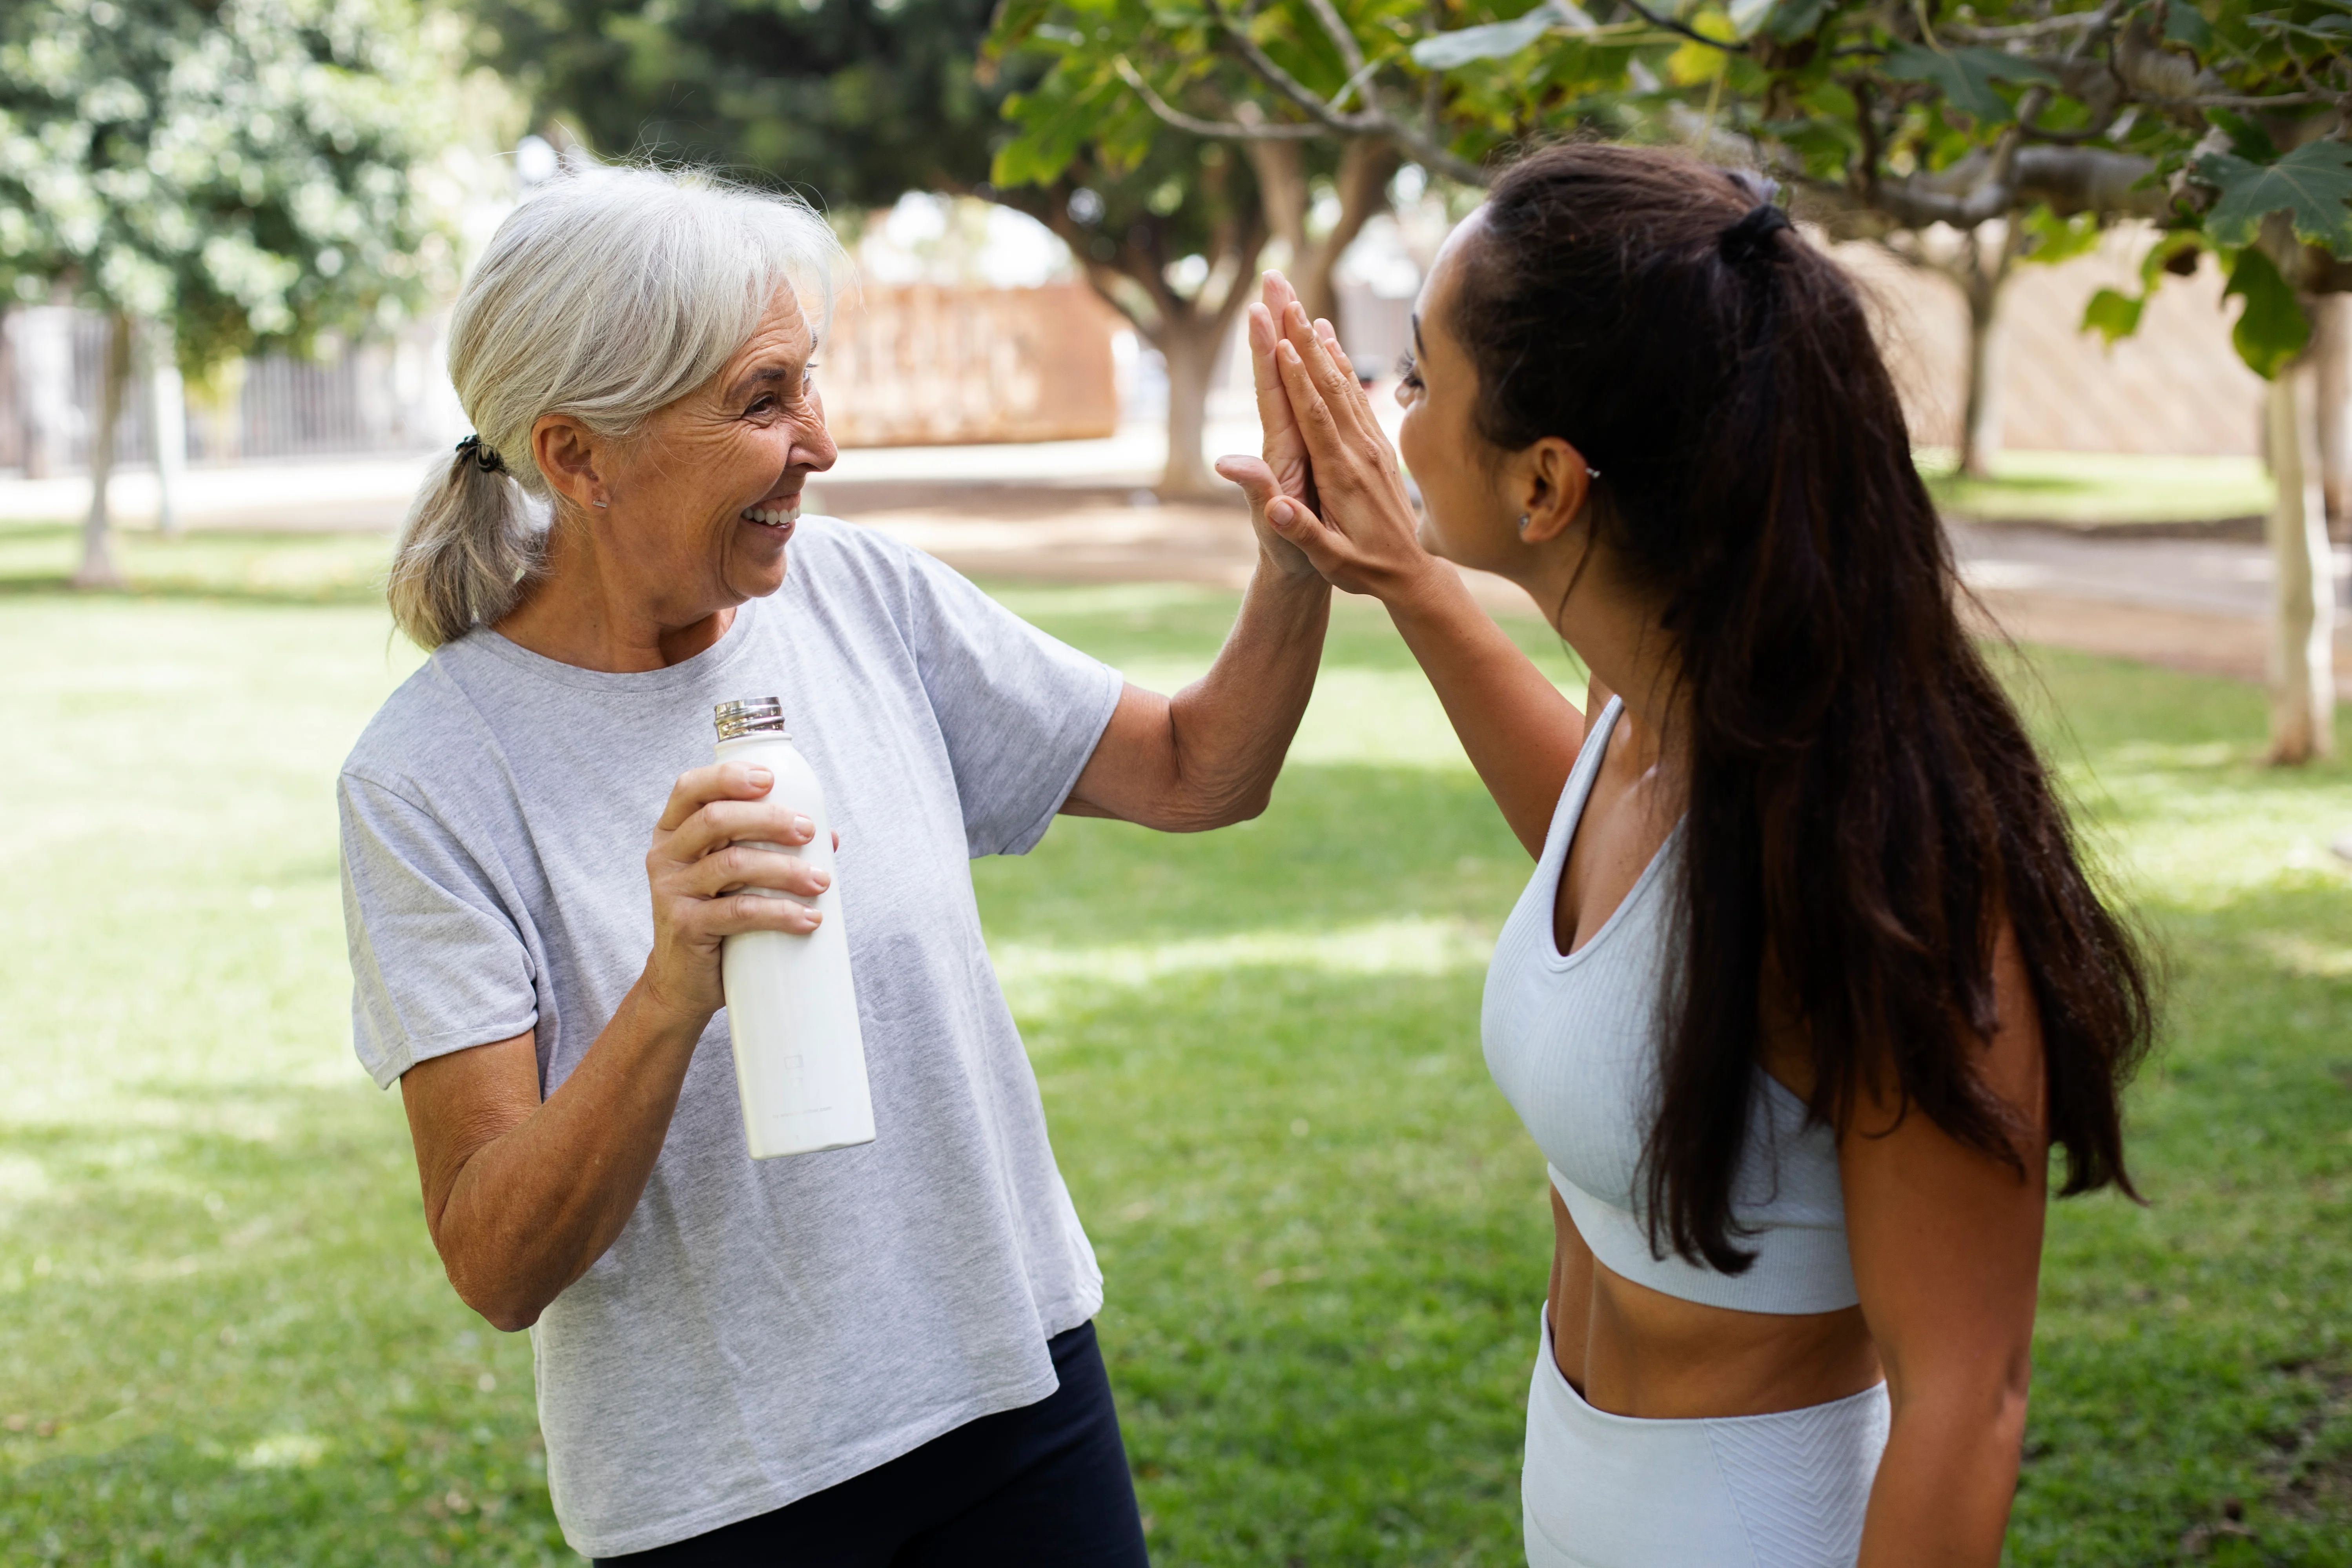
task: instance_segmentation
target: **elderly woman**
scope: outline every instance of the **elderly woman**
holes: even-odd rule
[[[571,1545],[592,1557],[670,1563],[1142,1564],[1141,1530],[1091,1320],[1103,1300],[1100,1275],[1048,1145],[1038,1092],[982,943],[968,859],[1028,850],[1060,811],[1190,832],[1260,811],[1312,686],[1328,605],[1326,584],[1262,523],[1276,476],[1255,461],[1234,462],[1267,542],[1233,635],[1207,677],[1168,700],[1027,626],[948,569],[882,536],[797,511],[804,483],[835,460],[812,374],[835,250],[822,222],[793,201],[646,170],[599,169],[563,179],[502,225],[456,310],[450,368],[478,432],[415,503],[391,582],[395,619],[432,656],[375,716],[341,773],[341,802],[358,1051],[379,1084],[402,1083],[433,1238],[459,1296],[501,1331],[531,1330],[552,1500]],[[825,879],[792,852],[812,828],[759,768],[709,765],[714,703],[777,694],[829,797],[878,1136],[867,1146],[756,1163],[748,1157],[721,1005],[720,942],[734,932],[812,930],[811,895]]]

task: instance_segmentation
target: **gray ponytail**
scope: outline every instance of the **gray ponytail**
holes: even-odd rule
[[[386,589],[396,626],[422,647],[432,649],[506,616],[544,563],[555,496],[531,454],[531,429],[543,415],[565,413],[606,437],[626,437],[648,416],[715,374],[754,330],[781,286],[793,286],[814,328],[830,320],[840,247],[824,220],[798,198],[730,184],[704,173],[585,163],[545,184],[502,222],[458,299],[451,323],[450,376],[488,460],[466,448],[425,479],[405,519]]]
[[[542,564],[547,531],[543,508],[533,506],[519,483],[506,473],[487,470],[463,451],[421,486],[404,521],[386,588],[395,623],[403,633],[428,651],[466,634],[475,624],[492,624],[513,607],[524,584]]]

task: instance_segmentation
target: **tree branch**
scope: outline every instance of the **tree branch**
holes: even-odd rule
[[[1947,23],[1942,35],[1958,42],[1969,44],[2027,40],[2059,35],[2075,28],[2093,26],[2099,19],[2099,12],[2085,11],[2070,13],[2032,23],[2007,26],[1976,27]]]
[[[1727,53],[1747,54],[1749,47],[1746,43],[1718,39],[1707,36],[1675,19],[1654,13],[1638,0],[1624,0],[1627,6],[1651,26]]]
[[[1307,4],[1339,53],[1343,63],[1353,78],[1364,71],[1366,62],[1360,47],[1330,0],[1307,0]],[[1344,100],[1347,89],[1343,89],[1332,100],[1335,108]]]
[[[1245,64],[1265,82],[1319,123],[1349,137],[1383,136],[1391,139],[1426,167],[1459,183],[1482,186],[1488,183],[1486,172],[1457,155],[1424,132],[1391,113],[1379,103],[1376,85],[1366,83],[1367,109],[1355,114],[1342,112],[1312,92],[1264,52],[1218,0],[1206,0],[1207,5]]]
[[[1254,125],[1237,121],[1215,121],[1196,117],[1169,106],[1123,55],[1116,59],[1113,67],[1125,83],[1137,92],[1155,116],[1174,128],[1206,138],[1247,142],[1314,140],[1328,137],[1331,132],[1323,125],[1262,121]]]
[[[1264,52],[1239,22],[1230,16],[1217,0],[1207,0],[1207,6],[1246,64],[1267,83],[1315,120],[1331,129],[1353,134],[1390,130],[1377,111],[1369,110],[1353,115],[1339,111],[1307,88]]]

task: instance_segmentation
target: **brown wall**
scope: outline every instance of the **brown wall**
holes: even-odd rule
[[[2136,335],[2107,349],[2098,336],[2078,331],[2086,300],[2102,285],[2137,293],[2138,260],[2151,240],[2147,230],[2136,226],[2113,232],[2097,251],[2057,266],[2019,265],[2004,293],[2007,362],[2002,380],[2002,445],[2012,449],[2219,456],[2258,456],[2263,384],[2231,348],[2218,268],[2210,257],[2191,279],[2165,277]],[[1938,275],[1911,268],[1872,245],[1848,245],[1837,253],[1876,295],[1885,342],[1918,443],[1957,447],[1967,330],[1967,309],[1958,289]]]
[[[1120,321],[1089,287],[1076,283],[1024,289],[868,284],[844,300],[817,359],[829,426],[845,447],[1092,438],[1115,435],[1118,420],[1111,339]]]

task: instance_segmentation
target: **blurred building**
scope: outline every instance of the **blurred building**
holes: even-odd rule
[[[2185,456],[2260,456],[2263,384],[2233,349],[2221,270],[2209,256],[2190,278],[2165,277],[2145,309],[2138,332],[2112,345],[2080,328],[2086,301],[2103,286],[2137,295],[2140,263],[2155,236],[2136,223],[2109,231],[2096,250],[2053,267],[2022,262],[2012,268],[2001,297],[2002,371],[1998,390],[2001,447],[2012,449]],[[1955,285],[1937,273],[1906,265],[1877,246],[1840,246],[1837,254],[1874,296],[1880,332],[1916,442],[1953,449],[1959,444],[1969,332],[1967,304]]]

